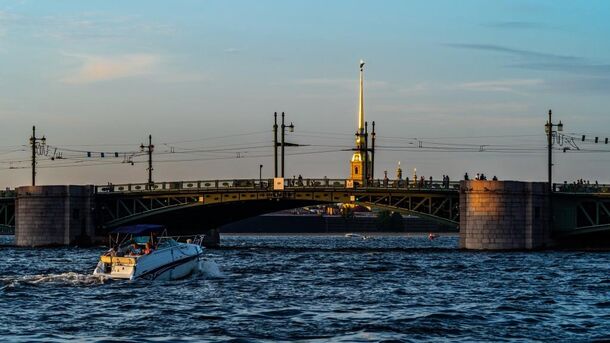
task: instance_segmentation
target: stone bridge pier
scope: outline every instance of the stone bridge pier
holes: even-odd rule
[[[57,245],[90,244],[94,234],[94,226],[92,212],[94,186],[57,185],[59,186],[24,186],[16,189],[15,217],[15,245],[20,246],[50,246]]]
[[[74,245],[87,245],[107,242],[107,237],[96,235],[96,228],[104,224],[99,221],[96,207],[95,186],[87,185],[51,185],[49,186],[24,186],[16,189],[15,210],[15,245],[20,246],[36,247],[47,246]],[[220,237],[217,229],[208,229],[201,232],[207,234],[203,244],[208,247],[217,247],[220,242]],[[182,233],[168,230],[170,235],[178,235]],[[147,223],[146,218],[142,222]],[[168,228],[172,225],[168,223]]]
[[[462,181],[460,185],[460,247],[465,249],[482,250],[506,250],[539,249],[546,247],[550,244],[550,237],[551,229],[549,225],[550,210],[547,183],[540,182],[494,181]]]

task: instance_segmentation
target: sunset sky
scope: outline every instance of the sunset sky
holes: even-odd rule
[[[386,169],[393,178],[398,160],[407,176],[417,167],[418,174],[438,178],[447,173],[454,179],[479,172],[502,179],[546,181],[545,121],[550,108],[555,120],[564,122],[563,152],[556,151],[556,182],[580,178],[610,183],[610,146],[602,143],[610,133],[610,1],[168,1],[0,1],[0,187],[27,185],[30,181],[28,140],[34,124],[50,148],[39,157],[39,184],[69,184],[145,182],[148,173],[139,147],[152,133],[155,150],[155,180],[196,180],[226,178],[258,178],[259,164],[263,164],[263,177],[273,176],[272,137],[273,112],[284,112],[296,128],[286,139],[308,146],[288,148],[287,171],[288,176],[347,178],[358,109],[358,62],[365,59],[365,117],[377,123],[378,147],[376,170],[378,177]],[[601,143],[591,142],[598,135]]]

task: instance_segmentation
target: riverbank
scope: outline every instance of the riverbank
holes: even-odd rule
[[[284,233],[289,235],[309,233],[314,234],[327,234],[364,233],[368,234],[377,233],[428,233],[457,232],[457,229],[418,217],[410,216],[403,217],[401,222],[396,222],[389,225],[383,225],[376,216],[362,216],[346,217],[338,216],[299,214],[299,215],[280,213],[263,215],[246,219],[220,227],[220,232],[224,234],[229,233]]]

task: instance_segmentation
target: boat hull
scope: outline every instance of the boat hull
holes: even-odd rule
[[[96,268],[93,274],[113,279],[121,279],[136,280],[140,279],[153,280],[171,280],[180,279],[188,276],[197,271],[199,267],[199,263],[203,255],[203,249],[199,245],[184,243],[179,244],[168,248],[158,250],[146,255],[129,257],[117,257],[103,256]]]

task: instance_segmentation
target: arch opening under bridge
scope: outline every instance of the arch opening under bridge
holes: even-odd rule
[[[253,180],[247,183],[212,182],[189,182],[188,185],[207,185],[203,188],[193,192],[191,188],[185,189],[174,183],[172,188],[147,190],[142,185],[139,191],[133,192],[134,186],[113,186],[127,190],[118,192],[106,191],[96,193],[97,221],[104,231],[117,226],[133,223],[154,222],[176,228],[179,232],[191,232],[216,228],[225,224],[268,213],[314,205],[340,203],[354,203],[421,217],[446,225],[456,227],[459,221],[458,194],[455,189],[431,189],[423,190],[418,188],[394,187],[390,185],[362,188],[347,188],[336,180],[305,180],[298,185],[287,184],[283,191],[275,191],[269,187],[271,181],[260,184]],[[211,187],[208,185],[224,185],[220,187]]]

